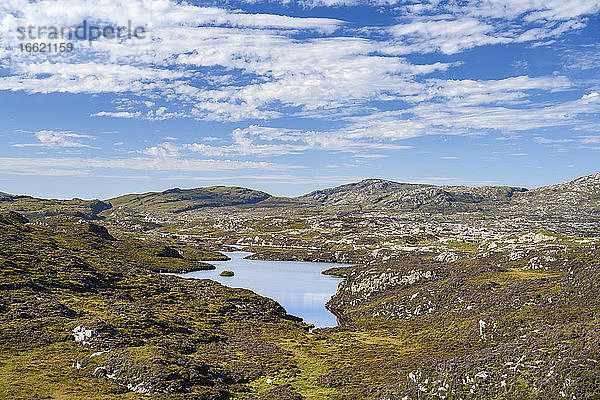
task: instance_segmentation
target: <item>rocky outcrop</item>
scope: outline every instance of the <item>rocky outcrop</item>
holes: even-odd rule
[[[17,225],[21,225],[26,223],[30,221],[24,216],[20,214],[13,211],[10,211],[6,212],[0,213],[0,222]]]
[[[174,258],[184,259],[183,258],[183,257],[178,250],[170,246],[165,246],[155,254],[159,257]]]
[[[111,235],[106,227],[92,223],[88,223],[88,231],[97,237],[101,238],[102,239],[112,241],[116,241],[117,239]]]

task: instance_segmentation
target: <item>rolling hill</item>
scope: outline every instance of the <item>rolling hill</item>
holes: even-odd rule
[[[189,189],[181,189],[177,188],[171,189],[161,192],[152,192],[141,194],[130,194],[106,200],[114,207],[122,207],[132,209],[137,211],[156,212],[178,213],[206,207],[217,207],[241,205],[256,204],[273,196],[263,192],[245,188],[237,187],[213,186],[212,187]]]
[[[402,183],[379,179],[368,179],[327,189],[317,190],[295,198],[276,197],[261,191],[240,187],[213,186],[204,188],[184,189],[175,188],[159,192],[151,192],[140,194],[128,194],[102,201],[76,199],[66,200],[41,199],[28,196],[12,195],[0,192],[0,208],[14,211],[33,217],[63,214],[80,216],[90,219],[98,218],[98,214],[105,210],[120,207],[136,212],[163,213],[180,213],[204,208],[237,207],[247,210],[257,207],[264,208],[312,208],[335,211],[385,211],[438,213],[475,212],[493,212],[504,211],[513,213],[600,214],[600,172],[567,182],[530,190],[522,187],[494,186],[469,187],[463,186],[440,186],[421,184]]]

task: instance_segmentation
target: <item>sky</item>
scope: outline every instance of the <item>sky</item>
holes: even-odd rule
[[[2,0],[0,8],[0,192],[59,198],[109,198],[120,194],[217,185],[244,186],[288,197],[367,178],[446,185],[507,185],[533,188],[600,172],[600,0],[293,0],[201,1],[137,0]]]

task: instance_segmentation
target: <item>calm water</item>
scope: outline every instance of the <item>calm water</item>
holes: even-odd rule
[[[303,318],[305,322],[313,324],[317,327],[332,327],[337,325],[336,317],[325,308],[325,304],[335,293],[341,278],[334,277],[320,274],[322,271],[339,264],[308,262],[248,260],[243,258],[252,253],[244,252],[225,252],[230,257],[231,261],[209,261],[216,266],[216,270],[208,271],[199,271],[177,275],[186,278],[211,279],[230,287],[250,289],[256,293],[273,299],[280,303],[288,313]],[[235,277],[222,277],[218,274],[224,270],[234,271]]]

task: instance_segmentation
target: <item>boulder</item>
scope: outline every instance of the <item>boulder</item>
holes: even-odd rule
[[[178,258],[182,259],[183,257],[179,252],[178,250],[170,246],[164,246],[160,251],[156,253],[157,256],[162,257],[174,258]]]
[[[106,227],[92,223],[88,223],[88,231],[94,235],[105,240],[116,241],[117,239],[112,236],[108,231]]]

